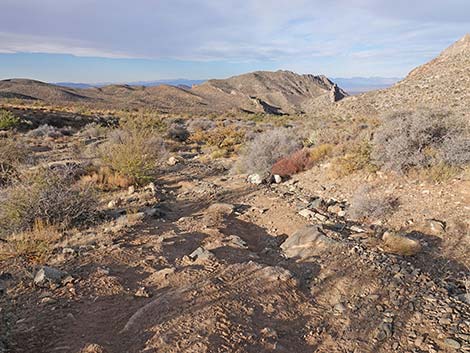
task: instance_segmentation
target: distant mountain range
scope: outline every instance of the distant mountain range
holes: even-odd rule
[[[199,85],[206,81],[206,80],[175,79],[168,79],[166,80],[142,81],[128,82],[120,83],[120,84],[132,86],[141,86],[150,87],[163,85],[167,85],[179,87],[186,87],[190,88],[194,85]],[[57,82],[53,84],[65,87],[83,89],[97,87],[102,87],[111,85],[115,85],[116,83],[107,82],[91,84],[87,83],[61,82]]]
[[[333,81],[339,86],[346,90],[348,93],[353,94],[361,93],[376,90],[382,89],[390,87],[397,82],[401,80],[401,78],[395,77],[390,78],[384,77],[353,77],[351,78],[332,78]]]
[[[350,78],[332,78],[332,81],[349,93],[354,94],[390,87],[401,79],[399,78],[372,77],[354,77]],[[133,86],[141,86],[150,87],[164,85],[168,85],[183,88],[190,88],[194,85],[199,85],[208,80],[172,79],[167,80],[142,81],[130,82],[125,82],[121,84]],[[58,82],[53,84],[70,88],[74,88],[83,89],[97,87],[102,87],[114,84],[115,83],[98,83],[94,84],[66,82]]]

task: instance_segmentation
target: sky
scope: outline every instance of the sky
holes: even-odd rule
[[[388,77],[403,77],[413,68],[435,57],[438,53],[470,31],[470,0],[464,0],[204,0],[0,0],[0,79],[17,77],[30,78],[51,82],[127,82],[182,78],[193,79],[222,78],[250,71],[286,69],[301,73],[324,74],[331,77],[375,76]]]

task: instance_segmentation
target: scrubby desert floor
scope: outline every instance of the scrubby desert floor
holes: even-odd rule
[[[347,177],[332,179],[324,172],[328,161],[277,183],[254,185],[246,181],[247,176],[231,174],[232,159],[206,159],[188,143],[182,143],[168,153],[174,158],[160,168],[151,184],[101,193],[100,208],[106,216],[91,226],[67,232],[55,245],[45,264],[33,264],[24,259],[7,259],[0,263],[2,336],[5,352],[110,352],[188,352],[470,352],[470,305],[469,250],[470,178],[465,172],[442,184],[390,173],[361,171]],[[348,209],[355,193],[365,185],[374,187],[372,193],[393,196],[401,201],[398,210],[384,219],[350,219]],[[31,139],[40,163],[80,162],[74,149],[81,136],[73,134],[59,138]],[[60,280],[38,283],[34,278],[43,265],[60,270]],[[413,241],[412,253],[406,255],[408,244],[399,243],[404,239]],[[400,232],[399,238],[384,238],[385,231]],[[295,238],[298,242],[285,242]]]

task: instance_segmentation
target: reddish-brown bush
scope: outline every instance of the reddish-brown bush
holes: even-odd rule
[[[271,170],[272,174],[283,176],[281,177],[291,176],[302,171],[304,171],[312,167],[312,162],[310,156],[310,151],[305,148],[300,150],[296,151],[288,156],[283,158],[279,160],[272,166]]]

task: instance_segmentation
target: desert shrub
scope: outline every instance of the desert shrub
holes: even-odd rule
[[[293,130],[284,128],[279,128],[258,134],[245,148],[235,166],[235,170],[237,171],[249,173],[257,173],[261,175],[268,175],[274,163],[283,157],[287,156],[300,148],[301,146],[299,139]]]
[[[212,129],[216,127],[216,123],[214,121],[204,118],[197,118],[189,121],[187,125],[187,128],[190,133],[193,133],[197,131],[207,131]]]
[[[372,148],[368,141],[362,141],[350,147],[352,148],[342,156],[335,158],[332,162],[329,172],[332,177],[337,177],[339,178],[344,177],[360,170],[366,170],[370,172],[376,171],[376,167],[371,160],[371,154]]]
[[[441,182],[445,182],[450,180],[460,173],[460,167],[450,165],[444,162],[443,162],[424,168],[420,168],[417,173],[420,178],[428,179],[429,181],[437,183]]]
[[[171,125],[168,129],[167,133],[168,137],[176,141],[183,142],[184,142],[189,138],[190,134],[189,132],[184,125],[175,123]]]
[[[63,136],[62,132],[58,129],[55,127],[45,124],[44,124],[35,129],[28,132],[26,136],[33,137],[43,137],[58,138]]]
[[[330,144],[321,144],[317,145],[310,149],[310,158],[313,164],[314,163],[319,162],[332,155],[334,148],[334,146]]]
[[[103,164],[104,165],[120,175],[130,179],[134,184],[142,184],[149,181],[154,173],[159,162],[166,154],[163,140],[156,135],[152,130],[115,130],[109,134],[107,141],[98,147],[97,153]]]
[[[0,130],[10,130],[16,128],[21,124],[21,120],[17,117],[11,112],[3,109],[0,109]]]
[[[15,141],[11,140],[5,140],[0,142],[0,186],[8,184],[14,180],[17,176],[17,169],[20,164],[24,162],[28,159],[28,149],[23,145]]]
[[[105,166],[95,167],[91,168],[81,177],[80,182],[87,184],[93,184],[99,189],[106,191],[114,190],[118,189],[127,188],[133,184],[134,180],[130,178],[120,174],[110,168]]]
[[[279,175],[283,177],[287,176],[291,176],[300,172],[308,169],[312,167],[312,162],[310,156],[310,151],[305,148],[292,153],[288,156],[284,157],[279,160],[273,165],[271,169],[271,173],[275,175]]]
[[[109,130],[108,128],[99,124],[95,123],[91,123],[87,125],[86,125],[82,131],[80,133],[81,136],[88,139],[94,139],[106,137],[107,134]]]
[[[396,197],[384,195],[373,196],[371,187],[365,186],[359,189],[353,196],[351,200],[351,204],[348,211],[350,216],[356,219],[363,219],[367,218],[372,220],[381,219],[395,212],[399,205],[398,199]]]
[[[150,112],[137,112],[133,113],[127,112],[119,112],[119,124],[123,130],[150,130],[154,132],[162,133],[167,130],[167,125],[162,116],[158,114]]]
[[[76,172],[73,168],[62,168],[54,170],[44,169],[38,170],[28,177],[4,190],[0,196],[0,233],[10,234],[23,231],[31,230],[38,221],[48,224],[62,227],[77,226],[92,220],[95,214],[96,206],[96,200],[94,192],[89,186],[76,184],[75,180]]]
[[[35,264],[41,264],[45,263],[47,259],[52,252],[54,244],[61,238],[61,233],[56,226],[48,225],[41,221],[37,220],[31,230],[20,232],[9,237],[8,241],[5,243],[0,243],[0,259],[16,258],[21,258]]]
[[[470,122],[463,117],[443,111],[425,110],[419,110],[411,112],[397,112],[385,117],[383,124],[377,130],[373,142],[373,151],[372,156],[375,161],[385,169],[404,172],[414,167],[429,167],[444,162],[450,165],[459,165],[468,164],[470,160]]]
[[[213,158],[226,157],[237,151],[245,139],[245,130],[232,125],[224,126],[223,124],[219,124],[218,126],[210,130],[196,130],[190,137],[191,141],[199,144],[209,146],[212,150],[212,154]]]

